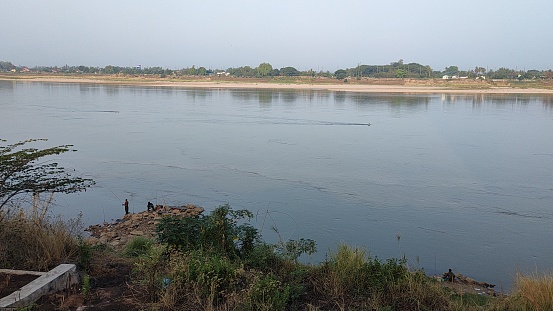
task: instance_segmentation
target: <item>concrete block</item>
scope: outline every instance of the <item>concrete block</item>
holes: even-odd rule
[[[45,295],[67,289],[74,285],[79,283],[79,278],[74,264],[62,264],[45,273],[19,290],[7,296],[0,299],[0,310],[15,310],[33,303]]]

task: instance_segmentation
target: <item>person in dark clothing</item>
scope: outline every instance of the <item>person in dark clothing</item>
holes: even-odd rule
[[[129,214],[129,203],[127,199],[124,200],[126,201],[122,204],[125,208],[125,214]]]
[[[147,211],[153,211],[155,210],[154,205],[150,202],[148,202],[147,207]]]
[[[455,275],[450,268],[448,272],[444,274],[444,278],[445,280],[450,282],[454,282],[456,276]]]

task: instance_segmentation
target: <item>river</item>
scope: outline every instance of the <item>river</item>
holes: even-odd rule
[[[35,146],[73,145],[78,151],[53,158],[76,175],[92,178],[97,182],[95,187],[83,193],[57,196],[52,212],[70,218],[82,213],[85,224],[96,224],[122,217],[122,201],[129,199],[131,212],[144,211],[147,203],[177,205],[191,203],[204,207],[207,213],[222,204],[228,203],[233,209],[248,209],[256,214],[253,222],[267,240],[310,238],[317,242],[318,253],[303,261],[317,263],[342,242],[366,248],[370,254],[382,259],[406,256],[411,267],[424,269],[427,274],[440,274],[448,269],[497,285],[499,290],[510,288],[516,272],[529,273],[553,269],[553,138],[553,95],[538,95],[371,94],[319,91],[196,89],[157,87],[0,81],[0,137],[11,143],[30,138],[49,138]]]

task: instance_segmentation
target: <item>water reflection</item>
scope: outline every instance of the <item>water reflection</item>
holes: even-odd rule
[[[186,89],[185,94],[186,94],[188,98],[193,99],[201,98],[204,99],[212,96],[214,91],[217,91],[215,90],[211,90],[199,88],[200,89]]]
[[[272,103],[273,99],[273,96],[274,92],[266,91],[259,91],[257,94],[259,103],[262,104],[268,104]]]
[[[109,96],[110,96],[114,97],[119,95],[119,92],[121,88],[121,86],[107,85],[105,86],[104,87],[104,92]]]
[[[280,97],[284,103],[288,103],[288,104],[296,102],[297,98],[298,100],[299,92],[292,90],[288,91],[284,91],[280,92]]]
[[[13,91],[14,88],[16,84],[16,81],[4,81],[0,80],[0,91]]]
[[[473,109],[481,109],[484,107],[492,107],[504,109],[510,107],[514,108],[517,107],[527,107],[534,104],[538,104],[542,105],[547,109],[553,108],[553,96],[549,95],[519,94],[469,94],[471,95],[463,94],[441,94],[441,101],[444,106],[452,106],[456,104],[462,104],[471,103]]]
[[[340,91],[338,91],[334,93],[334,102],[337,104],[342,105],[345,103],[347,95],[346,92]]]
[[[553,96],[543,96],[541,102],[542,100],[542,104],[545,109],[553,109]]]
[[[79,90],[82,95],[92,93],[96,93],[100,92],[103,87],[104,86],[99,86],[91,84],[79,84]]]
[[[233,90],[226,93],[227,95],[229,92],[231,97],[240,101],[252,102],[256,102],[262,104],[271,104],[274,100],[278,100],[279,93],[268,90]]]

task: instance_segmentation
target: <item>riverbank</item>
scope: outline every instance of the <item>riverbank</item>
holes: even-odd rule
[[[204,212],[200,206],[188,205],[177,207],[156,206],[155,210],[129,214],[112,224],[105,223],[91,228],[100,238],[86,242],[77,239],[79,251],[66,260],[77,262],[82,276],[82,285],[62,292],[45,296],[28,309],[51,310],[160,310],[244,309],[251,310],[317,309],[332,310],[356,309],[371,310],[534,310],[550,310],[551,278],[518,278],[517,290],[508,296],[496,293],[490,289],[458,274],[459,280],[453,283],[434,280],[424,275],[422,271],[409,271],[405,259],[390,259],[383,261],[369,255],[365,250],[341,244],[335,253],[331,253],[326,261],[318,265],[305,265],[298,262],[296,251],[305,252],[303,248],[285,248],[258,242],[252,245],[248,241],[249,228],[237,224],[236,220],[253,215],[245,210],[234,211],[227,205],[220,207],[209,215],[195,217]],[[0,218],[4,221],[12,221],[21,227],[36,227],[36,221],[27,221],[22,214],[19,219]],[[115,236],[133,236],[126,245],[115,243]],[[151,225],[156,224],[157,239],[147,238]],[[290,246],[301,246],[302,240],[285,242]],[[18,249],[30,246],[18,244]],[[44,229],[48,229],[48,223],[43,223]]]
[[[413,79],[370,79],[340,80],[325,78],[295,77],[269,78],[196,77],[170,77],[162,78],[158,76],[89,75],[43,75],[21,74],[0,74],[0,80],[37,82],[62,83],[98,84],[113,85],[135,85],[157,87],[188,88],[233,89],[282,90],[309,90],[343,92],[377,93],[419,94],[553,94],[553,81],[495,81],[473,80]]]

